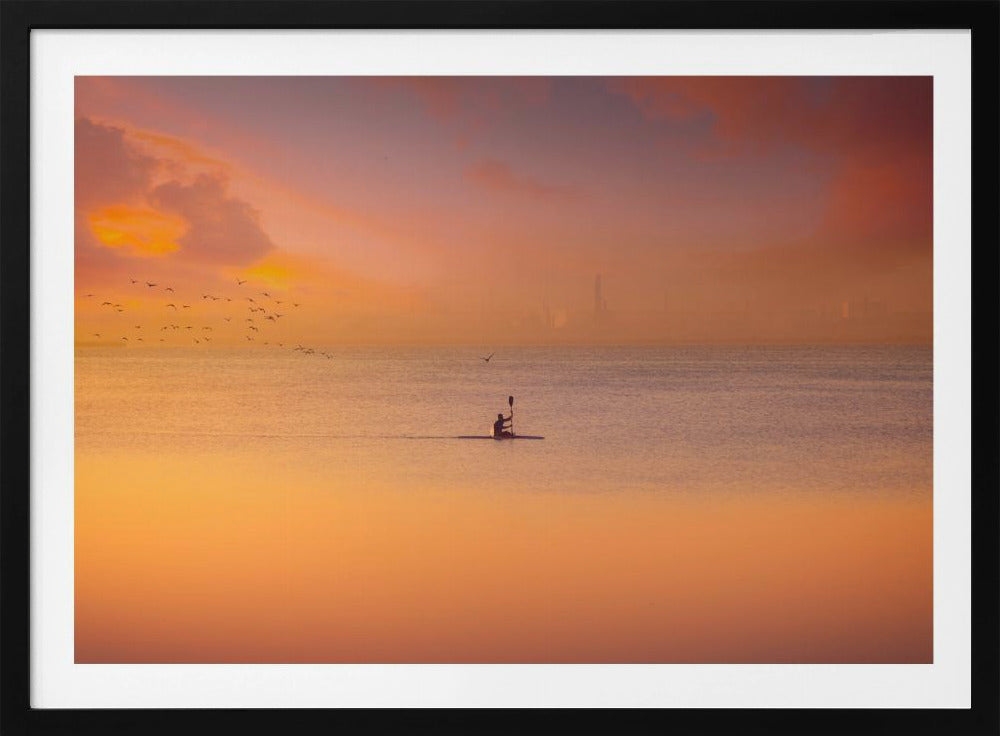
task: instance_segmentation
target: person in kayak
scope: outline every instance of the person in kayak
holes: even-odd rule
[[[507,417],[500,413],[493,425],[493,437],[496,438],[512,437],[513,433],[505,430],[509,427],[512,420],[512,415]]]

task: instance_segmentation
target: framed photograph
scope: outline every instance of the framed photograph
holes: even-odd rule
[[[4,734],[210,732],[245,727],[486,731],[883,733],[917,727],[980,735],[999,731],[997,462],[998,2],[3,2],[3,204],[2,710]]]

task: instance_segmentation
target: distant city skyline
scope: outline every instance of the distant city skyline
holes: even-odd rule
[[[77,77],[76,86],[76,298],[78,343],[123,341],[122,319],[159,330],[169,323],[168,293],[189,301],[192,328],[213,327],[213,345],[243,344],[248,336],[224,323],[226,299],[269,294],[268,300],[301,303],[295,313],[263,323],[263,336],[322,344],[380,342],[472,343],[675,342],[930,342],[932,334],[932,81],[930,77],[366,78]],[[169,327],[155,342],[187,345]],[[204,293],[220,295],[219,305],[200,300]]]

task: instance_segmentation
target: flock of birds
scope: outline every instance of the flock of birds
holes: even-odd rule
[[[232,328],[245,327],[245,342],[286,349],[286,343],[272,340],[258,340],[275,329],[282,319],[303,305],[299,302],[276,298],[266,291],[259,292],[259,300],[247,295],[242,288],[249,280],[236,278],[235,283],[239,290],[235,296],[203,293],[200,300],[192,299],[190,304],[176,298],[174,288],[151,281],[129,278],[132,287],[144,287],[149,290],[160,289],[164,294],[162,307],[166,321],[160,326],[156,334],[165,333],[171,338],[160,336],[156,342],[177,344],[175,338],[189,336],[193,345],[210,345],[216,327],[226,325],[227,332],[232,336]],[[247,315],[232,323],[239,315],[230,307],[225,314],[210,314],[207,305],[221,302],[234,306],[246,304]],[[297,343],[291,351],[333,359],[333,354]],[[130,335],[122,335],[118,340],[126,345],[147,342],[142,332],[134,332]],[[126,311],[125,304],[106,300],[99,305],[111,309],[120,314]],[[192,314],[202,321],[221,319],[222,324],[190,324]],[[147,330],[146,336],[152,328],[136,323],[134,331]],[[479,358],[488,364],[495,353]],[[94,338],[105,339],[103,333],[92,333]],[[87,299],[100,298],[92,293],[83,295]]]
[[[230,336],[234,328],[243,328],[246,342],[285,348],[285,343],[271,340],[259,340],[275,328],[282,319],[302,305],[298,302],[277,298],[266,291],[260,292],[256,299],[241,289],[234,296],[203,293],[199,300],[176,300],[174,288],[151,281],[130,278],[130,286],[162,291],[165,323],[158,326],[157,334],[166,333],[170,338],[148,336],[153,327],[140,324],[135,324],[133,330],[148,330],[144,333],[133,332],[118,339],[124,344],[141,343],[151,342],[176,343],[175,338],[182,335],[189,336],[193,345],[210,344],[216,327],[226,326]],[[292,350],[329,359],[334,357],[325,351],[297,344]],[[127,310],[123,303],[105,300],[99,306],[109,308],[120,314]],[[225,314],[207,309],[207,305],[222,302],[230,307]],[[240,312],[232,308],[245,305],[249,316],[240,317]],[[238,288],[247,284],[249,280],[237,278],[235,282]],[[93,333],[93,338],[104,339],[103,333]],[[98,298],[94,293],[84,294],[87,299]],[[214,325],[203,322],[221,320]]]

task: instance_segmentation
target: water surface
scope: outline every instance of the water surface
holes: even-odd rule
[[[331,359],[287,350],[80,349],[76,361],[76,526],[77,662],[199,662],[634,662],[931,661],[932,350],[919,347],[714,347],[504,348],[487,365],[467,348],[330,348]],[[463,441],[456,435],[483,434],[514,394],[514,430],[547,438],[541,442]]]

